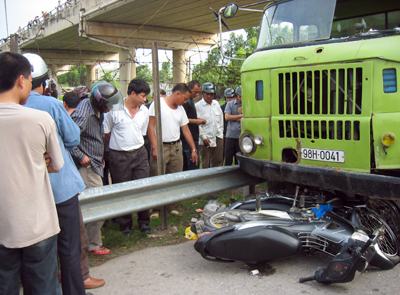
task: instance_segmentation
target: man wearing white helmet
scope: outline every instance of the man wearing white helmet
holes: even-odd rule
[[[21,281],[24,289],[24,294],[43,295],[52,295],[57,293],[57,234],[60,229],[52,190],[47,169],[60,170],[64,163],[57,137],[56,127],[52,118],[45,112],[26,108],[20,105],[26,101],[32,86],[31,66],[28,60],[20,54],[6,52],[0,54],[0,165],[2,169],[0,180],[0,294],[19,294]],[[50,167],[46,169],[45,152],[51,157]]]
[[[46,80],[49,78],[47,65],[39,55],[30,53],[23,54],[30,61],[32,68],[32,90],[25,106],[44,111],[50,114],[56,123],[57,128],[58,138],[65,163],[62,169],[57,173],[50,174],[50,180],[55,200],[61,231],[58,237],[58,254],[60,263],[62,291],[64,295],[71,294],[85,294],[80,267],[81,243],[80,245],[79,206],[78,194],[84,190],[85,186],[81,177],[70,155],[69,150],[78,145],[80,140],[80,132],[79,128],[72,120],[64,108],[61,102],[51,96],[44,96]]]

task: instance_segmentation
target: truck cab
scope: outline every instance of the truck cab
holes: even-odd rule
[[[243,64],[241,74],[243,92],[242,99],[244,117],[242,123],[240,166],[249,174],[266,179],[271,183],[287,183],[317,187],[327,190],[339,191],[345,195],[387,198],[397,198],[400,191],[400,137],[400,95],[399,91],[400,49],[400,2],[395,0],[284,0],[280,1],[268,1],[263,11],[257,49]]]

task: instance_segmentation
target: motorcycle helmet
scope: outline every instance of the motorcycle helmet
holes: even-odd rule
[[[116,87],[109,83],[105,81],[100,81],[93,84],[90,96],[90,101],[93,107],[99,112],[104,113],[110,110],[114,104],[116,104],[124,99],[121,94]]]
[[[234,89],[230,88],[226,88],[224,91],[224,97],[228,99],[230,99],[234,97],[235,97],[235,93]]]
[[[236,87],[235,92],[237,96],[242,96],[242,90],[241,86],[237,86],[239,87]]]
[[[88,87],[84,86],[76,86],[72,91],[77,94],[80,99],[81,100],[82,100],[89,97],[90,95],[90,89]]]
[[[32,75],[32,89],[34,89],[40,86],[41,84],[44,88],[46,84],[46,80],[49,79],[48,70],[48,68],[43,58],[36,54],[32,53],[26,53],[22,55],[29,60],[31,65]]]
[[[202,92],[208,93],[212,93],[215,94],[216,92],[215,86],[214,84],[210,82],[205,82],[207,83],[202,84]]]

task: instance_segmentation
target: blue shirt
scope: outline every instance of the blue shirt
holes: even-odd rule
[[[80,130],[79,128],[70,117],[64,108],[61,102],[53,97],[40,95],[39,93],[32,91],[25,105],[27,107],[44,111],[50,114],[57,126],[58,137],[64,161],[64,165],[60,171],[56,173],[50,173],[50,180],[56,204],[64,202],[68,200],[84,190],[85,186],[83,181],[71,157],[69,150],[79,145],[80,141]]]
[[[238,139],[240,136],[241,128],[240,121],[235,121],[229,120],[227,124],[226,133],[226,138],[231,138]],[[235,99],[230,101],[226,104],[225,110],[225,114],[236,115],[241,114],[241,112],[239,112],[239,107],[241,107],[241,102]]]

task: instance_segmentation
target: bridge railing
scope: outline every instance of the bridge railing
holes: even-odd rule
[[[208,195],[223,191],[256,184],[262,181],[248,175],[243,172],[236,166],[222,167],[188,171],[147,178],[128,182],[110,185],[97,188],[91,188],[84,191],[80,196],[80,203],[85,223],[95,221],[107,219],[139,211],[158,207],[197,197]]]
[[[61,4],[61,0],[59,3],[54,9],[48,12],[42,12],[42,16],[36,16],[33,20],[29,21],[27,25],[18,29],[16,33],[18,37],[18,43],[21,43],[27,40],[32,39],[40,35],[41,32],[50,24],[60,20],[68,17],[72,15],[72,9],[76,7],[82,1],[78,0],[67,0]],[[7,36],[7,38],[1,39],[0,42],[6,43],[10,41],[10,36]]]

